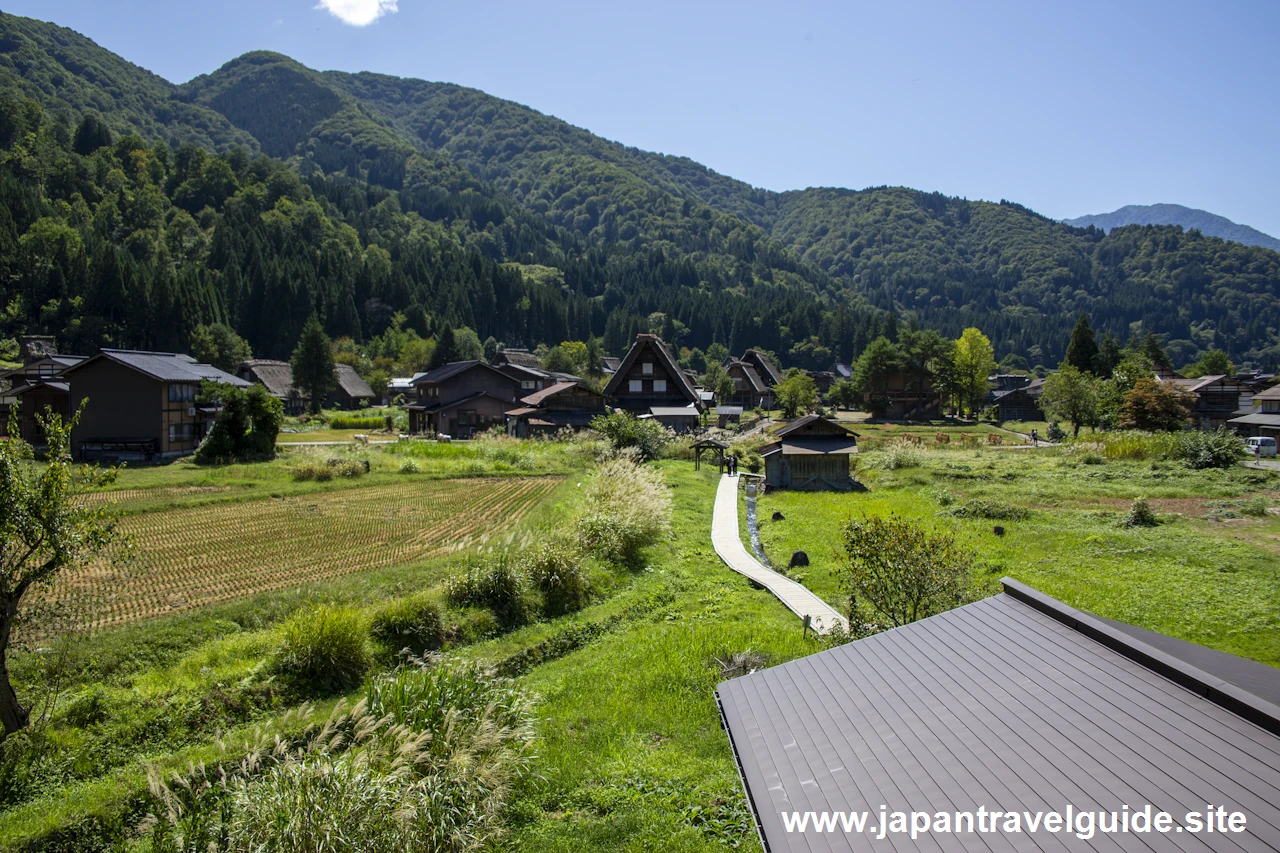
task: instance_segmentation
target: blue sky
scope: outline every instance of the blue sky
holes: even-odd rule
[[[251,49],[277,49],[314,68],[370,71],[454,82],[522,103],[631,146],[695,158],[722,173],[774,190],[822,186],[904,185],[978,199],[1009,198],[1055,218],[1110,211],[1125,204],[1168,202],[1203,208],[1280,236],[1280,49],[1280,2],[949,2],[942,0],[883,2],[647,2],[643,3],[384,0],[222,0],[216,3],[129,0],[6,0],[4,10],[66,25],[174,82],[185,81]]]

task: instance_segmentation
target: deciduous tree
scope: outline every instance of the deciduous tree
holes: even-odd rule
[[[116,470],[74,465],[70,449],[71,430],[79,416],[79,411],[67,423],[57,414],[38,415],[46,435],[47,461],[42,465],[34,464],[32,448],[16,436],[0,443],[0,723],[5,737],[27,726],[30,713],[21,703],[11,683],[7,667],[7,653],[13,640],[13,630],[30,615],[24,608],[24,599],[36,588],[49,586],[60,573],[85,565],[118,538],[110,511],[80,499],[85,492],[113,482]]]
[[[784,417],[793,418],[815,406],[819,400],[815,380],[799,370],[792,368],[785,380],[774,387],[775,397]]]
[[[1171,382],[1162,382],[1150,377],[1145,377],[1136,381],[1132,388],[1125,396],[1119,410],[1120,426],[1124,428],[1158,431],[1175,431],[1185,427],[1195,400],[1192,394]]]
[[[951,378],[962,408],[972,416],[976,414],[988,389],[988,379],[995,367],[994,351],[989,339],[978,328],[966,328],[956,342],[952,362]]]
[[[1046,378],[1040,398],[1040,405],[1050,420],[1071,422],[1074,437],[1078,437],[1081,426],[1094,426],[1097,422],[1100,389],[1100,382],[1092,374],[1080,370],[1074,365],[1064,362],[1057,372]]]

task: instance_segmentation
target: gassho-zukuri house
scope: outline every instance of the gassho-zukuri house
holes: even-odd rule
[[[1224,851],[1280,851],[1280,669],[1077,610],[1007,577],[1001,594],[895,629],[722,683],[716,691],[722,715],[765,851],[825,851]]]
[[[792,422],[774,434],[775,442],[762,448],[760,453],[765,463],[765,487],[771,489],[820,490],[851,490],[855,485],[851,474],[850,457],[857,452],[857,436],[839,424],[816,415],[810,415]]]

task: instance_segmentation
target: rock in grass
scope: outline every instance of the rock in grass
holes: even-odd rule
[[[996,536],[1001,537],[1005,534],[1005,527],[997,525],[993,527],[993,532]]]
[[[785,516],[779,511],[775,511],[772,515],[771,520],[775,522],[785,520]]]
[[[797,550],[791,556],[789,564],[789,568],[806,567],[810,565],[810,561],[805,551]]]

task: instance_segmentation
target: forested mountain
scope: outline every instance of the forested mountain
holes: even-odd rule
[[[1179,225],[1185,230],[1197,230],[1208,236],[1214,236],[1252,246],[1258,246],[1280,252],[1280,240],[1246,225],[1238,224],[1225,217],[1202,210],[1175,204],[1155,204],[1151,205],[1128,205],[1110,213],[1083,216],[1073,219],[1064,220],[1065,224],[1083,228],[1091,225],[1106,231],[1129,225]]]
[[[32,229],[53,223],[77,231],[86,260],[111,250],[145,280],[163,267],[189,294],[183,328],[224,319],[251,340],[258,355],[287,352],[309,307],[322,311],[328,331],[363,340],[381,332],[395,311],[406,312],[427,335],[447,321],[515,345],[597,335],[615,350],[637,329],[660,322],[686,346],[762,346],[805,368],[854,357],[874,336],[910,318],[954,337],[967,325],[986,330],[1000,354],[1016,353],[1033,365],[1056,366],[1080,311],[1120,338],[1155,331],[1179,364],[1212,347],[1224,348],[1238,364],[1274,365],[1280,355],[1280,254],[1170,227],[1073,228],[1009,202],[975,202],[900,188],[763,192],[689,160],[631,149],[522,106],[459,86],[361,73],[316,72],[276,53],[250,53],[181,86],[172,86],[66,30],[0,14],[0,90],[9,94],[1,118],[6,139],[2,180],[24,200],[0,214],[0,246],[34,242]],[[60,283],[7,294],[6,336],[25,330],[58,331],[93,303],[65,301],[96,286],[68,267]],[[88,313],[73,329],[83,343],[143,344],[144,328]],[[116,134],[134,132],[141,138],[87,150],[74,129],[96,112]],[[132,195],[154,191],[155,217],[110,227],[109,201],[124,219],[134,218]],[[190,220],[197,250],[175,258],[169,230]],[[138,146],[146,149],[149,187],[128,185]],[[37,275],[24,254],[6,280]],[[22,97],[40,102],[46,114],[23,118]],[[288,302],[290,310],[256,313],[273,299]]]

